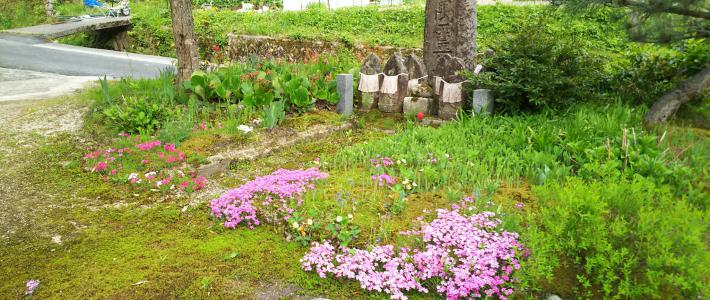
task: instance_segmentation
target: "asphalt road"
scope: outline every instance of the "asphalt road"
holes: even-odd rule
[[[0,68],[16,69],[75,76],[105,76],[117,78],[127,77],[140,78],[153,78],[158,76],[161,70],[168,69],[174,71],[174,59],[162,57],[136,54],[106,50],[80,47],[55,43],[32,37],[0,34]]]

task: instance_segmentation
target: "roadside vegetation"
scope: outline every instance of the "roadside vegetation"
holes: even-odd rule
[[[710,296],[710,246],[707,235],[710,217],[710,133],[707,126],[708,93],[686,106],[676,121],[655,128],[642,125],[649,103],[710,61],[708,41],[698,38],[661,46],[628,42],[622,11],[604,9],[575,17],[543,6],[480,6],[479,11],[479,45],[493,49],[496,55],[479,60],[489,69],[481,75],[466,75],[477,86],[497,91],[496,114],[472,116],[467,107],[455,121],[435,126],[419,120],[368,112],[346,117],[335,114],[335,73],[357,73],[358,61],[348,50],[334,57],[315,55],[302,63],[291,64],[253,59],[229,63],[224,37],[230,32],[410,47],[421,45],[424,12],[420,7],[323,10],[261,14],[201,9],[194,13],[203,58],[218,67],[209,72],[198,71],[176,87],[173,76],[165,73],[159,79],[106,81],[79,96],[87,110],[81,131],[46,137],[9,131],[0,133],[0,176],[8,203],[17,203],[18,216],[28,210],[37,220],[3,234],[0,273],[10,275],[0,285],[0,294],[21,297],[29,288],[36,297],[77,298],[253,298],[260,296],[286,297],[290,294],[337,299],[456,299],[460,298],[537,299],[556,294],[563,298],[696,299]],[[136,2],[133,49],[146,53],[169,55],[171,50],[170,17],[162,2]],[[223,172],[205,172],[213,157],[280,141],[321,126],[341,129],[285,146],[260,158],[228,157]]]

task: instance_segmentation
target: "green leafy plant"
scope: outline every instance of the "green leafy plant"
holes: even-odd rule
[[[296,211],[288,221],[289,226],[288,231],[293,240],[303,246],[308,246],[313,239],[314,235],[316,235],[321,228],[321,224],[317,220],[315,217],[316,215],[315,211],[309,211],[306,219],[297,212]]]
[[[543,108],[563,108],[577,102],[587,101],[601,80],[601,62],[584,48],[579,46],[580,41],[569,33],[563,31],[558,33],[547,29],[545,23],[546,17],[528,21],[518,33],[505,37],[492,47],[496,54],[484,59],[483,64],[493,70],[482,74],[470,76],[476,85],[492,88],[496,94],[496,107],[510,113],[528,110],[539,110]]]
[[[359,227],[352,223],[352,215],[345,217],[339,215],[334,218],[335,219],[324,228],[331,233],[331,238],[332,238],[338,241],[341,247],[346,247],[359,237],[361,231]]]
[[[161,106],[161,104],[153,102],[145,98],[133,97],[129,97],[124,99],[123,103],[119,104],[114,104],[103,110],[103,114],[115,123],[119,130],[131,133],[150,133],[159,128],[161,123],[169,118],[172,113],[172,111]]]
[[[527,221],[533,226],[522,232],[533,257],[523,265],[524,280],[530,280],[534,288],[539,289],[536,283],[554,279],[549,275],[565,270],[578,272],[576,295],[593,295],[595,290],[607,298],[692,298],[708,293],[708,287],[703,282],[707,276],[706,265],[710,264],[710,257],[705,244],[708,216],[707,212],[696,210],[683,199],[674,198],[668,189],[657,186],[649,180],[639,178],[635,180],[618,182],[610,181],[587,184],[578,179],[567,181],[564,185],[552,184],[535,188],[534,192],[538,197],[540,211],[530,215]]]
[[[263,113],[262,118],[264,127],[268,129],[273,129],[284,120],[285,116],[285,106],[284,102],[280,101],[272,101],[266,108]]]

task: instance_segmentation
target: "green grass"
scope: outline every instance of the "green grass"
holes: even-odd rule
[[[5,0],[0,3],[0,30],[37,25],[47,21],[47,17],[45,16],[44,5],[38,1],[12,0]]]
[[[229,10],[194,10],[197,39],[202,49],[208,49],[215,44],[227,45],[227,33],[271,36],[298,39],[333,41],[343,42],[348,45],[357,44],[395,46],[411,48],[421,48],[423,41],[424,19],[424,9],[420,6],[404,6],[391,8],[363,7],[332,10],[313,9],[297,12],[274,12],[265,14],[249,13],[241,13]],[[544,6],[517,6],[495,5],[496,6],[478,6],[478,43],[481,48],[491,45],[498,39],[515,32],[522,24],[546,15],[550,16],[549,30],[558,31],[565,31],[586,41],[588,48],[594,48],[600,51],[623,47],[627,43],[623,25],[623,16],[618,12],[604,10],[575,17],[561,11],[551,10]],[[130,34],[132,38],[132,51],[170,56],[174,56],[169,13],[163,2],[134,3],[134,28]]]
[[[44,208],[32,226],[23,227],[3,244],[0,258],[0,271],[10,279],[0,283],[2,295],[20,296],[28,279],[40,279],[42,283],[36,296],[46,298],[250,298],[267,287],[295,285],[303,289],[302,294],[339,299],[381,299],[384,295],[364,293],[355,282],[320,278],[314,274],[301,271],[298,261],[306,249],[283,238],[287,227],[266,225],[252,231],[245,228],[226,230],[211,216],[205,201],[219,195],[205,195],[201,203],[181,211],[193,198],[163,196],[157,193],[138,193],[126,185],[105,183],[81,167],[81,157],[96,146],[67,135],[46,139],[37,136],[39,145],[35,150],[0,161],[4,171],[0,177],[7,186],[17,187],[10,195],[16,206],[29,205]],[[639,126],[642,112],[617,104],[609,107],[580,106],[560,115],[499,116],[491,118],[474,118],[436,128],[406,125],[393,137],[378,129],[397,129],[403,121],[372,113],[359,117],[367,122],[363,128],[338,133],[326,138],[300,144],[256,161],[232,164],[232,176],[211,179],[229,188],[281,168],[306,168],[318,157],[330,178],[317,185],[316,191],[306,195],[302,213],[314,209],[316,221],[326,223],[335,216],[351,213],[363,232],[353,245],[363,247],[377,243],[408,244],[408,240],[398,237],[397,232],[409,228],[424,209],[442,208],[464,195],[479,192],[482,206],[502,214],[505,227],[523,233],[523,239],[532,239],[527,230],[532,221],[521,222],[528,211],[534,217],[542,204],[562,201],[546,190],[549,184],[529,188],[539,178],[538,169],[547,164],[550,168],[546,181],[564,183],[567,177],[582,178],[578,185],[582,190],[588,182],[600,190],[606,185],[589,170],[606,170],[605,180],[623,181],[626,173],[614,173],[613,162],[618,161],[618,139],[623,128],[635,128],[639,145],[646,137],[655,142],[663,134],[664,128],[648,131]],[[708,137],[706,132],[671,126],[660,144],[632,154],[659,156],[669,170],[664,177],[633,169],[634,176],[645,176],[659,186],[674,187],[682,174],[677,167],[690,168],[690,186],[701,188],[708,175]],[[378,154],[408,160],[407,164],[391,171],[393,175],[415,179],[421,187],[409,195],[403,212],[395,215],[389,208],[392,192],[372,185],[369,159]],[[309,124],[336,122],[332,115],[319,113],[289,120],[286,126],[303,127]],[[541,283],[526,277],[529,288],[521,291],[520,296],[537,296]],[[337,193],[349,192],[354,200],[344,207],[336,205]],[[576,281],[557,281],[556,291],[573,291]],[[429,152],[441,160],[434,172],[429,174]],[[203,143],[205,133],[188,139],[183,145]],[[50,244],[50,236],[62,234],[63,245]],[[606,138],[610,138],[614,159],[607,159]],[[526,211],[516,211],[513,207],[518,201],[526,204]],[[674,216],[683,215],[683,206],[674,209]],[[413,299],[428,299],[432,296],[413,295]],[[588,194],[577,193],[583,204]],[[548,236],[547,245],[555,242],[554,236]],[[690,206],[705,212],[697,202]],[[23,164],[12,164],[19,157],[23,158]],[[313,238],[326,238],[328,234],[320,233]],[[444,154],[449,154],[452,160],[445,163]],[[2,141],[11,142],[13,137],[7,135]],[[545,202],[537,203],[540,195],[545,196]],[[696,199],[708,199],[701,192]]]

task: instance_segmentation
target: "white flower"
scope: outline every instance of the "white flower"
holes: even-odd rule
[[[416,182],[412,182],[412,186],[414,187],[418,187],[417,186]]]
[[[313,220],[312,219],[308,219],[307,221],[307,225],[313,225]]]
[[[450,156],[448,153],[444,155],[446,156],[445,157],[448,159]]]
[[[151,172],[145,173],[144,175],[146,178],[151,177],[155,177],[157,174],[157,172],[153,171]]]
[[[294,229],[298,229],[300,227],[298,223],[299,222],[293,222],[293,223],[292,225]]]
[[[163,184],[162,181],[163,180],[158,180],[156,184],[157,187],[159,187]]]
[[[253,129],[253,128],[247,125],[240,125],[236,128],[239,130],[243,132],[244,133],[248,133],[252,131]]]
[[[349,219],[353,219],[353,215],[352,214],[348,214],[348,217]]]
[[[338,223],[342,221],[344,219],[340,216],[337,216],[336,218],[336,222],[338,222]]]
[[[251,122],[257,125],[259,125],[261,121],[262,120],[258,118],[256,119],[255,119]]]
[[[134,179],[137,179],[138,178],[138,174],[136,173],[131,173],[130,175],[129,173],[128,180]]]

